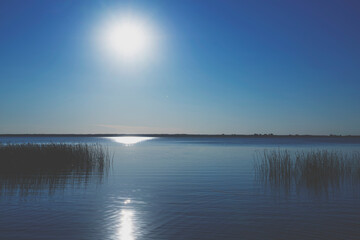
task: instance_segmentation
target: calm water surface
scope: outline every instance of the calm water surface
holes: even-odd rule
[[[107,146],[110,152],[114,154],[113,165],[107,176],[53,186],[43,183],[32,190],[24,192],[21,186],[15,189],[2,188],[0,196],[0,239],[125,239],[129,240],[142,239],[360,239],[360,207],[359,186],[332,192],[295,191],[285,192],[280,189],[269,188],[255,179],[253,166],[255,153],[267,149],[310,150],[319,149],[338,150],[349,152],[360,150],[360,139],[330,138],[219,138],[194,137],[142,139],[126,138],[64,137],[1,137],[0,143],[47,143],[51,142],[72,143],[100,143]]]

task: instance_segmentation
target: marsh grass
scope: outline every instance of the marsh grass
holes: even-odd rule
[[[89,145],[87,144],[35,144],[29,143],[27,144],[0,144],[0,188],[1,192],[12,191],[16,191],[27,192],[47,188],[52,191],[59,187],[63,187],[68,184],[79,184],[86,183],[93,177],[102,182],[103,176],[107,174],[111,163],[111,157],[108,149],[98,144]]]
[[[294,189],[298,194],[304,190],[314,194],[331,193],[345,189],[359,190],[360,176],[360,152],[354,152],[350,154],[342,153],[341,151],[313,150],[308,152],[298,151],[292,154],[287,150],[265,150],[261,153],[257,153],[254,164],[255,174],[256,179],[272,189],[283,190],[287,193]]]

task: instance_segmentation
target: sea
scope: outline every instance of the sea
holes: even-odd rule
[[[256,175],[255,166],[256,159],[266,151],[289,151],[290,153],[327,150],[350,154],[360,151],[360,137],[316,137],[208,136],[116,136],[110,137],[68,136],[36,136],[30,137],[2,136],[0,140],[0,144],[16,144],[27,143],[44,144],[55,143],[100,145],[105,147],[111,156],[111,164],[105,175],[80,178],[75,181],[34,181],[24,187],[20,184],[10,187],[2,186],[0,194],[0,239],[7,240],[37,239],[82,240],[129,240],[152,239],[156,240],[193,239],[287,239],[347,239],[360,239],[360,185],[356,181],[350,186],[310,186],[285,186],[281,183],[269,182]]]

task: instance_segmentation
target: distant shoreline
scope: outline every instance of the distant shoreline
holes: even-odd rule
[[[333,134],[327,135],[307,135],[293,134],[285,135],[263,134],[253,134],[249,135],[241,134],[0,134],[0,137],[113,137],[132,136],[155,137],[207,137],[207,138],[211,137],[240,138],[244,137],[245,138],[253,137],[254,138],[306,138],[312,137],[317,138],[360,138],[360,135],[331,135]]]

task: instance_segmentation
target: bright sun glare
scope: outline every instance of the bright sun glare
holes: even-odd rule
[[[120,18],[114,18],[108,21],[105,25],[103,29],[102,36],[103,41],[102,42],[103,46],[106,48],[107,52],[117,58],[121,58],[123,60],[132,60],[142,58],[147,54],[151,47],[153,39],[153,34],[150,28],[146,22],[139,18],[131,16],[124,16]]]

